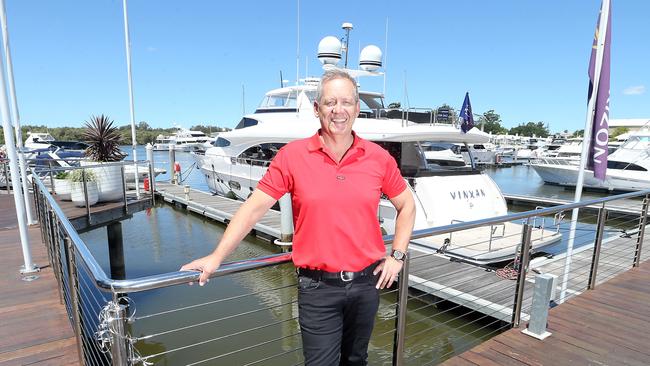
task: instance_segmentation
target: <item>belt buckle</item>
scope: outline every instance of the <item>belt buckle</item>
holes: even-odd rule
[[[340,271],[340,277],[343,282],[351,282],[353,279],[353,277],[349,277],[345,276],[346,273],[350,273],[352,272],[344,271]]]

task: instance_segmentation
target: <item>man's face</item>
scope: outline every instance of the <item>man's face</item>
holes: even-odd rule
[[[323,84],[321,99],[319,103],[315,103],[314,108],[317,115],[321,123],[322,132],[333,136],[337,135],[341,136],[350,135],[354,121],[360,110],[359,102],[355,100],[354,86],[350,80],[346,79],[334,79]]]

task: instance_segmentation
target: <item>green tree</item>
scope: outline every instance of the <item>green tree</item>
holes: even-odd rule
[[[616,128],[611,131],[610,131],[609,135],[612,137],[616,137],[618,136],[629,132],[629,128],[623,127],[616,127]]]
[[[483,125],[483,131],[487,133],[498,134],[506,134],[509,130],[501,125],[501,120],[500,115],[493,110],[490,110],[483,113],[480,117],[478,121],[475,121],[475,125],[479,126]]]
[[[387,108],[392,109],[397,109],[401,108],[401,103],[399,102],[393,102],[389,104]]]
[[[521,124],[516,127],[514,127],[509,130],[509,134],[515,135],[517,134],[521,136],[527,136],[531,137],[534,135],[537,137],[542,137],[544,138],[549,136],[549,131],[548,127],[542,122],[529,122],[525,124]]]
[[[573,133],[572,137],[583,137],[584,135],[584,129],[580,129],[582,130],[577,130]]]

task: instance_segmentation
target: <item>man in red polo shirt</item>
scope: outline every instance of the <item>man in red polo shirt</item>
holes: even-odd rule
[[[267,210],[285,193],[291,193],[294,218],[293,261],[298,270],[298,294],[299,316],[306,365],[366,365],[368,345],[379,303],[379,289],[391,286],[402,267],[414,222],[415,208],[412,195],[400,173],[395,160],[380,146],[356,136],[352,129],[353,123],[360,110],[357,83],[351,76],[342,70],[330,70],[324,74],[318,89],[314,110],[321,123],[321,129],[310,138],[291,142],[280,150],[254,192],[233,217],[219,244],[213,253],[183,266],[181,270],[200,270],[199,284],[203,285]],[[395,234],[391,255],[386,256],[377,214],[381,194],[388,196],[397,211]]]

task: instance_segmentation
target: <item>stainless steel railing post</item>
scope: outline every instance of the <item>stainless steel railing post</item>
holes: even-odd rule
[[[59,234],[58,221],[56,216],[54,212],[48,210],[51,225],[52,245],[51,244],[52,260],[51,264],[52,266],[53,272],[57,281],[57,290],[59,296],[60,304],[64,304],[63,297],[63,291],[62,286],[63,282],[61,276],[62,272],[61,272],[59,240],[60,238]]]
[[[638,267],[640,263],[640,260],[644,238],[644,235],[648,212],[648,208],[650,200],[650,195],[646,195],[643,201],[642,211],[641,213],[638,233],[634,256],[633,267]]]
[[[408,255],[404,260],[403,267],[398,279],[397,305],[396,312],[395,328],[393,348],[393,354],[392,365],[397,366],[404,365],[404,349],[406,329],[408,292],[409,264],[410,261]]]
[[[521,318],[521,311],[523,302],[524,288],[530,252],[532,227],[529,223],[530,221],[530,217],[523,226],[522,233],[522,239],[520,260],[516,286],[516,290],[513,307],[512,322],[512,327],[519,327]]]
[[[88,224],[92,223],[91,222],[90,206],[89,201],[88,190],[86,178],[86,172],[84,168],[82,168],[82,176],[84,195],[86,211],[86,212]]]
[[[601,250],[603,235],[604,228],[607,215],[607,211],[605,207],[605,202],[602,206],[598,212],[596,234],[590,272],[588,284],[588,289],[594,289],[596,285],[598,265],[599,263],[599,257]]]
[[[52,168],[52,160],[48,160],[49,171],[49,175],[51,186],[51,190],[52,194],[55,194],[55,190],[54,179]]]
[[[126,334],[127,311],[128,307],[125,305],[120,303],[120,294],[115,293],[113,300],[114,304],[111,308],[111,314],[112,322],[111,326],[112,332],[112,345],[111,349],[112,365],[131,365],[130,349],[129,340]]]
[[[82,344],[83,339],[82,334],[82,330],[80,320],[80,306],[78,294],[78,290],[77,273],[75,261],[74,245],[68,236],[64,239],[65,249],[65,253],[67,261],[70,298],[71,303],[70,305],[72,316],[74,330],[77,342],[77,348],[80,364],[84,365],[86,364]]]
[[[153,160],[150,160],[148,165],[149,169],[149,188],[151,195],[152,205],[155,205],[155,176],[154,171]]]
[[[127,188],[125,176],[125,172],[124,165],[121,165],[121,173],[122,187],[122,191],[123,195],[122,195],[124,207],[124,214],[128,214],[127,190]],[[137,182],[137,178],[135,181]]]

